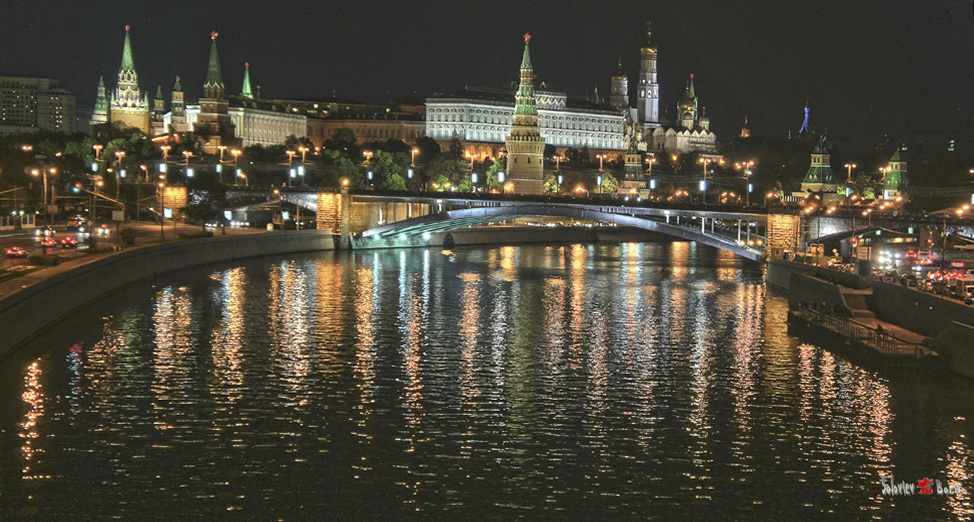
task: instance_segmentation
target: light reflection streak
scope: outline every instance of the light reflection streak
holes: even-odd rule
[[[187,292],[168,286],[157,292],[155,297],[153,321],[154,347],[153,361],[154,377],[151,387],[154,396],[153,407],[157,415],[155,424],[158,429],[173,430],[180,415],[174,411],[187,401],[180,400],[191,392],[191,360],[195,355],[193,348],[190,329],[192,321],[192,301]],[[168,419],[165,414],[173,414]]]
[[[20,398],[29,406],[23,421],[19,423],[20,431],[19,435],[22,440],[20,451],[24,462],[21,473],[22,479],[27,480],[48,479],[52,477],[37,474],[35,467],[39,464],[38,459],[44,449],[39,446],[41,435],[39,427],[44,418],[46,397],[43,390],[42,381],[43,370],[41,366],[41,359],[37,359],[27,366],[24,382],[24,390]]]
[[[218,294],[222,305],[220,309],[221,316],[218,326],[213,329],[210,342],[211,348],[211,356],[216,383],[212,390],[215,395],[222,396],[225,401],[231,404],[242,398],[244,381],[242,366],[242,354],[245,330],[245,318],[244,314],[246,302],[244,284],[247,276],[241,267],[223,272],[219,278],[220,284]]]
[[[314,297],[312,293],[314,277],[294,261],[285,261],[272,268],[270,275],[270,308],[271,362],[282,389],[280,398],[284,401],[283,406],[303,412],[311,403],[313,386],[313,356],[310,337],[312,330],[310,320]],[[336,302],[328,307],[339,311],[342,305]],[[293,420],[300,424],[302,418],[296,415]],[[327,295],[333,295],[334,289]]]

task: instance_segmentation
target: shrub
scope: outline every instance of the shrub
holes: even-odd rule
[[[126,246],[130,246],[134,245],[137,234],[136,230],[132,228],[126,228],[119,231],[119,236],[121,240]]]

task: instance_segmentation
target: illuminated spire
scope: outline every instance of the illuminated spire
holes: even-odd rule
[[[251,86],[250,76],[249,69],[249,62],[245,62],[245,70],[242,90],[241,93],[242,96],[248,98],[254,98]]]
[[[125,35],[122,59],[119,74],[121,76],[123,72],[128,72],[130,71],[134,73],[135,68],[130,38],[130,25],[125,25]]]
[[[521,69],[532,69],[532,65],[530,57],[529,48],[529,44],[531,37],[530,33],[526,33],[524,36],[525,45],[522,58]]]
[[[216,41],[218,34],[217,32],[211,32],[211,46],[207,74],[204,83],[204,96],[208,98],[221,98],[223,95],[224,88]]]
[[[514,114],[515,126],[519,125],[518,118],[519,115],[529,115],[533,116],[533,121],[527,122],[522,122],[520,124],[537,125],[537,114],[536,101],[534,87],[534,75],[529,52],[529,44],[531,36],[529,33],[524,35],[524,48],[521,66],[520,67],[520,81],[516,96],[516,102]]]

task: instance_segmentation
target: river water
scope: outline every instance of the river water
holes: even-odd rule
[[[707,247],[678,242],[502,247],[448,251],[414,249],[265,258],[180,272],[119,291],[59,324],[0,364],[0,518],[79,517],[166,518],[233,514],[249,518],[672,518],[970,518],[972,507],[974,388],[968,381],[911,371],[864,369],[787,333],[787,301],[766,289],[761,268]],[[894,495],[882,487],[891,473],[896,484],[930,478],[933,494]]]

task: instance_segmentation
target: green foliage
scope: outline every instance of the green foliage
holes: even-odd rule
[[[544,193],[556,193],[560,192],[561,187],[558,183],[557,176],[553,173],[549,171],[545,171],[543,177],[543,189]]]
[[[471,192],[473,188],[472,178],[470,174],[465,174],[461,179],[457,185],[456,190],[460,192]]]
[[[500,190],[501,185],[498,179],[498,173],[502,171],[506,170],[506,156],[502,156],[489,167],[488,168],[486,174],[486,185],[489,190]]]
[[[415,145],[419,152],[416,157],[416,161],[424,164],[429,162],[441,153],[440,145],[434,139],[427,136],[422,137],[417,139]]]
[[[453,184],[449,177],[442,175],[438,175],[431,180],[430,184],[430,188],[434,191],[438,191],[440,192],[450,190],[453,186]]]
[[[875,199],[877,190],[878,183],[870,174],[864,173],[859,173],[854,180],[855,184],[855,192],[865,199]]]
[[[610,173],[606,171],[602,173],[602,179],[601,192],[611,194],[618,192],[619,187],[619,183],[617,179]]]
[[[357,140],[353,130],[346,128],[341,128],[336,130],[332,137],[324,142],[324,147],[331,151],[337,151],[341,153],[346,157],[355,161],[361,158],[361,149],[357,144]]]
[[[458,135],[454,134],[451,140],[449,147],[449,155],[455,158],[459,159],[463,158],[463,147]]]
[[[285,150],[290,150],[297,151],[298,147],[303,146],[312,151],[314,150],[314,144],[308,138],[303,136],[299,138],[292,134],[285,138],[284,145]]]
[[[376,149],[368,167],[378,176],[383,177],[394,174],[402,175],[409,166],[410,157],[407,153],[399,152],[392,153]]]
[[[430,179],[445,178],[453,184],[458,184],[463,175],[467,173],[468,162],[460,158],[455,157],[450,154],[441,154],[432,160],[428,165],[426,173]]]
[[[381,189],[385,190],[402,191],[406,191],[406,183],[404,177],[397,173],[393,173],[384,177],[379,187]]]

